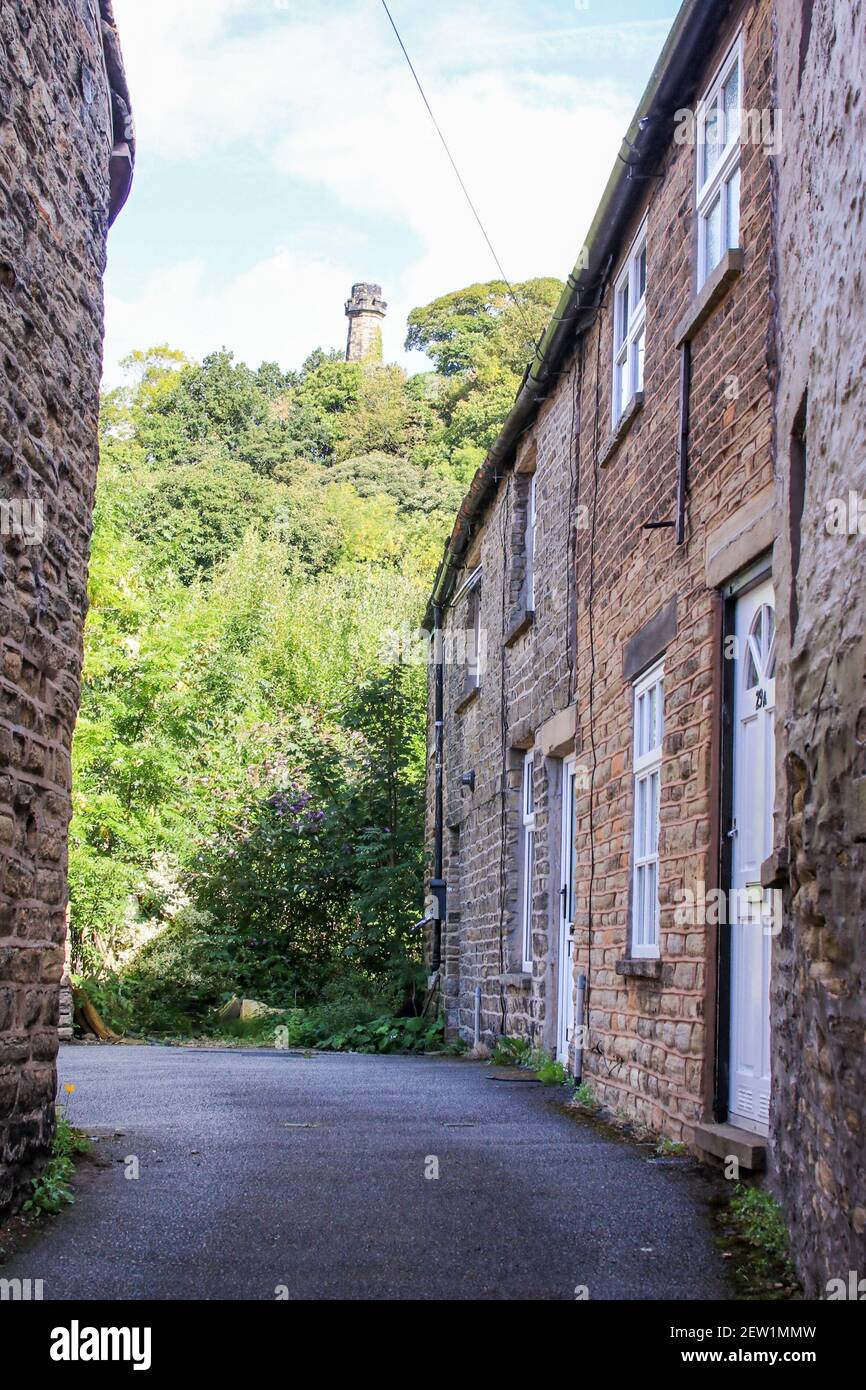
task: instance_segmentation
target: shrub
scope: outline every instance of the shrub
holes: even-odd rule
[[[435,1050],[441,1051],[444,1038],[444,1024],[441,1018],[430,1021],[420,1016],[405,1018],[385,1016],[331,1035],[315,1044],[319,1050],[385,1054],[401,1052],[418,1053]]]

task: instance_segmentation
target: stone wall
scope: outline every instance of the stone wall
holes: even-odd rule
[[[556,1016],[548,1004],[555,991],[557,937],[553,922],[559,900],[549,892],[549,874],[554,873],[559,849],[558,794],[559,758],[547,757],[538,735],[546,721],[569,706],[573,659],[568,602],[574,519],[567,502],[571,491],[569,435],[549,435],[538,450],[531,436],[523,442],[515,471],[504,478],[463,568],[464,581],[480,564],[480,683],[474,692],[467,685],[466,653],[472,648],[474,594],[459,595],[447,611],[445,631],[445,877],[448,884],[448,915],[443,934],[442,998],[449,1031],[472,1038],[475,986],[482,987],[482,1039],[489,1044],[500,1033],[529,1035],[538,1046],[554,1047]],[[532,900],[533,968],[523,971],[519,896],[522,878],[518,851],[523,757],[534,748],[536,855]],[[526,522],[530,480],[534,472],[537,516],[532,608],[527,610]],[[472,787],[462,784],[465,774],[475,775]]]
[[[863,696],[866,671],[866,313],[866,211],[864,207],[864,151],[866,147],[866,8],[861,0],[807,0],[786,5],[778,29],[777,94],[784,134],[778,163],[779,381],[776,425],[779,469],[784,485],[779,604],[782,679],[778,696],[778,844],[789,860],[785,921],[774,959],[773,1068],[777,1081],[772,1138],[774,1159],[800,1271],[810,1296],[823,1296],[830,1278],[866,1277],[866,1048],[866,795],[866,703]]]
[[[96,477],[98,388],[101,372],[103,313],[102,278],[109,218],[125,196],[132,153],[129,115],[108,0],[21,0],[0,5],[0,389],[0,489],[3,523],[0,539],[0,1111],[0,1211],[16,1199],[28,1177],[43,1162],[53,1137],[59,982],[64,968],[67,829],[70,813],[70,744],[78,705],[91,512]]]
[[[381,286],[360,281],[352,287],[351,297],[346,303],[345,310],[348,320],[346,359],[350,361],[380,363],[382,359],[382,326],[388,305],[382,300]]]

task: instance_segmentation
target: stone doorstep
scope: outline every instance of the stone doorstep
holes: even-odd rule
[[[709,1156],[722,1161],[731,1156],[737,1159],[741,1167],[751,1171],[763,1171],[766,1165],[767,1140],[764,1136],[726,1123],[707,1123],[696,1125],[694,1133],[694,1147],[699,1158]]]

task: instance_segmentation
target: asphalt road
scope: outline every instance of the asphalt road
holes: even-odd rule
[[[45,1299],[275,1299],[488,1299],[573,1300],[580,1285],[594,1299],[731,1298],[707,1214],[708,1183],[689,1164],[652,1160],[646,1153],[562,1112],[561,1089],[491,1080],[488,1067],[458,1060],[130,1047],[72,1046],[61,1049],[60,1080],[75,1083],[69,1119],[87,1130],[124,1132],[96,1146],[111,1162],[82,1179],[76,1205],[41,1230],[2,1271],[3,1277],[43,1279]]]

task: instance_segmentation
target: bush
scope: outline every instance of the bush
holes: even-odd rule
[[[440,1018],[431,1021],[420,1016],[405,1018],[385,1016],[331,1035],[316,1043],[318,1050],[337,1051],[350,1051],[368,1054],[417,1053],[442,1050],[444,1039],[444,1021]]]

